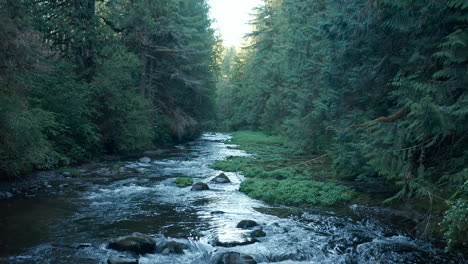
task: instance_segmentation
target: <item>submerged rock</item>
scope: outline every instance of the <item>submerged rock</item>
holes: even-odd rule
[[[90,243],[75,243],[69,244],[53,243],[52,246],[62,248],[79,249],[91,247],[93,247],[94,246]]]
[[[107,261],[108,264],[137,264],[139,263],[138,259],[127,258],[119,257],[110,257]]]
[[[209,188],[207,184],[201,182],[197,182],[199,183],[196,183],[192,186],[191,191],[198,191],[209,190]]]
[[[225,212],[223,211],[213,211],[209,213],[212,215],[218,215],[225,214]]]
[[[79,249],[84,248],[92,247],[94,246],[90,243],[72,243],[74,244],[70,244],[68,247],[75,249]]]
[[[218,183],[229,183],[231,182],[227,176],[223,173],[220,174],[211,180],[211,182]]]
[[[217,264],[256,264],[257,262],[250,256],[246,255],[236,252],[226,252],[214,257],[214,263]]]
[[[239,222],[236,227],[239,228],[243,229],[247,229],[253,227],[258,226],[258,223],[252,220],[243,220]]]
[[[253,238],[246,238],[246,240],[242,241],[234,241],[224,242],[217,240],[215,240],[212,244],[215,246],[226,247],[230,247],[243,246],[253,244],[259,242],[257,239]]]
[[[144,158],[140,158],[139,161],[139,162],[144,163],[150,163],[151,161],[152,160],[148,157],[142,157]]]
[[[137,254],[154,253],[156,250],[156,243],[154,239],[150,236],[139,233],[133,233],[133,234],[115,239],[110,241],[108,247],[120,251],[128,251],[133,252]]]
[[[250,233],[251,237],[255,238],[260,237],[265,237],[266,235],[266,234],[263,230],[259,229],[254,230],[251,234]]]
[[[182,254],[184,253],[184,249],[187,249],[187,246],[185,244],[174,241],[169,241],[165,243],[159,246],[158,245],[157,252],[159,253],[167,255],[170,254]]]

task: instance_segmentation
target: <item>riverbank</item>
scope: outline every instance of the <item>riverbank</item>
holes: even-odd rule
[[[415,236],[432,240],[440,245],[444,244],[439,223],[443,217],[438,214],[436,206],[430,210],[427,201],[414,200],[396,200],[390,203],[386,201],[398,192],[398,186],[388,181],[372,182],[346,180],[346,177],[338,176],[333,169],[331,157],[322,153],[312,154],[302,152],[290,146],[287,138],[276,136],[269,136],[260,132],[248,131],[232,132],[233,137],[228,143],[236,145],[238,149],[244,150],[251,155],[246,157],[231,157],[213,164],[214,169],[232,172],[240,172],[247,178],[241,185],[240,190],[251,197],[276,205],[287,205],[305,208],[316,205],[339,207],[361,206],[366,207],[377,207],[388,213],[374,216],[387,218],[387,224],[399,226],[404,231]]]
[[[21,177],[14,177],[0,180],[0,200],[5,199],[10,199],[16,197],[22,197],[28,199],[34,199],[39,193],[44,192],[52,194],[62,191],[74,182],[83,178],[96,176],[101,177],[110,177],[124,173],[143,173],[144,171],[140,169],[125,167],[124,160],[144,158],[147,156],[157,157],[169,151],[169,146],[161,149],[143,152],[139,154],[135,153],[131,155],[104,155],[92,162],[77,164],[71,166],[61,167],[50,170],[33,171]]]

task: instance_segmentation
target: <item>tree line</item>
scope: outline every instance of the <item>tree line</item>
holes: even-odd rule
[[[218,113],[221,127],[228,130],[253,129],[288,137],[293,145],[307,152],[332,158],[336,174],[343,179],[361,182],[393,182],[401,190],[387,200],[416,199],[427,202],[433,216],[443,216],[439,228],[448,240],[450,246],[466,246],[465,234],[468,226],[468,97],[467,93],[468,81],[468,3],[462,0],[361,0],[357,1],[337,0],[265,0],[264,5],[258,8],[253,22],[254,30],[248,37],[248,45],[240,51],[233,48],[225,50],[217,92]]]
[[[52,168],[89,160],[104,153],[131,153],[166,143],[194,137],[200,130],[201,124],[212,117],[219,46],[219,41],[211,28],[208,13],[209,8],[205,0],[164,0],[160,1],[142,0],[0,0],[0,177],[15,177],[36,169]]]

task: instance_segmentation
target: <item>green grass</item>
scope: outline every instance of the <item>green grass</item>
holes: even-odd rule
[[[359,195],[350,188],[337,184],[330,160],[322,160],[309,166],[300,165],[305,161],[317,157],[317,155],[305,155],[299,151],[290,147],[286,138],[277,136],[269,136],[259,132],[247,131],[232,132],[233,138],[229,143],[237,145],[241,149],[252,155],[248,157],[232,157],[213,163],[212,168],[219,170],[233,172],[240,172],[245,176],[249,178],[241,184],[241,191],[254,198],[262,200],[270,203],[292,205],[333,205],[347,202],[358,199]]]
[[[177,186],[181,188],[193,185],[193,180],[192,178],[184,177],[179,177],[175,179],[174,182],[175,184],[176,182]]]
[[[302,180],[288,179],[282,180],[253,178],[244,181],[241,185],[240,190],[253,198],[276,204],[297,205],[333,205],[350,201],[357,193],[346,187],[334,184],[309,180]]]

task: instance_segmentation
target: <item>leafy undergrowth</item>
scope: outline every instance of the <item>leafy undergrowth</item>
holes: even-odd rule
[[[362,197],[349,187],[343,186],[331,181],[335,179],[330,160],[323,160],[304,166],[304,162],[312,159],[317,156],[305,155],[289,147],[285,138],[266,135],[260,132],[248,131],[233,132],[233,138],[229,143],[233,144],[253,155],[246,157],[229,157],[225,160],[215,162],[212,166],[214,169],[233,172],[240,172],[245,176],[249,178],[241,184],[241,191],[254,198],[277,204],[298,205],[334,205],[354,201]]]
[[[179,177],[173,181],[175,182],[173,183],[176,183],[178,187],[182,188],[185,187],[193,185],[193,180],[192,178],[184,177]]]
[[[251,178],[253,179],[248,179],[242,183],[240,191],[241,191],[254,198],[262,200],[270,203],[294,205],[315,205],[319,204],[324,205],[333,205],[350,201],[356,194],[354,191],[344,186],[336,185],[332,183],[327,183],[310,180],[303,180],[287,179],[283,180],[269,179],[265,179]]]

